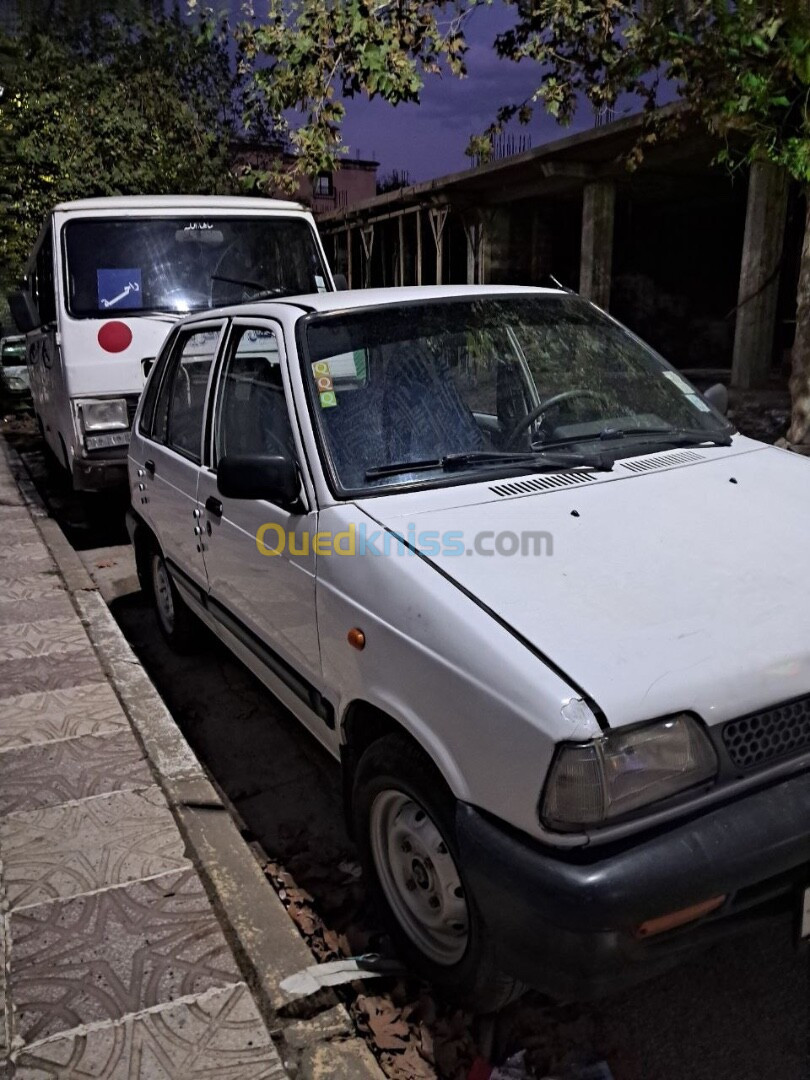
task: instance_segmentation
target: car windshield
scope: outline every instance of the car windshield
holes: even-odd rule
[[[66,257],[66,299],[69,312],[76,317],[101,317],[124,311],[128,317],[155,312],[184,313],[239,303],[261,296],[286,295],[326,291],[328,281],[311,227],[305,219],[280,216],[260,215],[240,218],[208,217],[79,219],[69,222],[64,230]]]
[[[0,361],[4,367],[13,367],[26,365],[26,352],[25,339],[21,339],[11,341],[7,340],[2,343],[2,349],[0,353]]]
[[[450,469],[455,482],[487,470],[521,471],[533,462],[560,465],[560,447],[585,455],[604,450],[617,457],[650,452],[667,446],[729,441],[731,427],[684,378],[635,336],[576,296],[559,294],[489,295],[397,304],[305,317],[305,376],[321,438],[337,488],[346,491],[386,489],[396,485],[445,481]]]

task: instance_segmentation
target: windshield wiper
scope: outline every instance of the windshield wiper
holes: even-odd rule
[[[718,446],[730,446],[732,442],[732,432],[718,433],[705,432],[693,429],[665,428],[631,428],[627,429],[606,429],[594,434],[569,436],[542,444],[542,452],[560,447],[597,440],[601,443],[629,440],[639,437],[643,442],[651,439],[667,442],[673,442],[681,446],[699,445],[708,444]]]
[[[454,471],[470,466],[498,466],[502,465],[524,467],[532,470],[583,467],[601,471],[610,471],[613,467],[613,459],[609,455],[601,454],[586,455],[574,454],[550,455],[544,451],[530,452],[470,451],[450,454],[437,458],[397,462],[371,468],[366,471],[364,479],[369,480],[401,473],[425,471],[440,468],[445,471]]]
[[[292,295],[291,291],[280,287],[269,287],[265,284],[247,279],[237,279],[226,276],[215,274],[211,274],[211,280],[225,283],[248,289],[255,290],[255,295],[249,297],[247,301],[241,302],[251,302],[284,295]]]

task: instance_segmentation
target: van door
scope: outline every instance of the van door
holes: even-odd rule
[[[214,402],[211,468],[201,470],[198,495],[204,528],[205,561],[209,584],[209,610],[241,638],[245,647],[265,654],[271,667],[277,662],[292,679],[298,676],[313,689],[322,683],[315,609],[315,561],[314,542],[318,516],[315,508],[294,513],[267,501],[230,499],[217,489],[216,464],[225,454],[282,454],[296,458],[290,408],[290,396],[280,330],[270,323],[235,320],[226,345]],[[315,726],[319,738],[324,734],[321,720]],[[266,553],[278,547],[278,556]],[[266,544],[257,541],[257,536],[266,538]],[[297,688],[305,695],[307,686]]]
[[[144,516],[154,531],[171,571],[180,577],[190,578],[205,591],[207,585],[202,550],[200,515],[197,506],[197,488],[210,377],[214,360],[225,325],[223,320],[181,331],[177,336],[163,374],[149,431],[132,445],[131,453],[146,502]]]

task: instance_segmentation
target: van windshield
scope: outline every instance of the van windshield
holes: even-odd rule
[[[328,279],[310,225],[303,219],[260,215],[239,218],[187,216],[151,218],[79,219],[67,223],[64,233],[66,264],[66,300],[69,313],[76,317],[101,317],[124,311],[129,317],[156,312],[183,314],[246,301],[261,295],[291,295],[328,290]]]

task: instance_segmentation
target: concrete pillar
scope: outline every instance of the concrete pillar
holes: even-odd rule
[[[732,374],[732,384],[737,388],[748,389],[766,384],[770,374],[773,349],[780,268],[785,230],[788,195],[788,179],[785,170],[767,162],[755,162],[750,168],[746,216],[736,316]]]
[[[599,180],[586,184],[583,191],[580,276],[580,293],[604,309],[608,310],[610,297],[615,205],[615,184],[611,181]]]
[[[417,210],[414,216],[415,220],[416,234],[416,282],[417,286],[422,286],[422,214],[422,210]]]
[[[443,268],[443,236],[447,218],[448,210],[447,206],[442,208],[431,208],[429,212],[430,216],[430,222],[436,249],[436,284],[442,284]]]
[[[405,285],[405,240],[404,215],[400,214],[398,218],[398,275],[399,279],[398,283],[401,287]]]
[[[352,269],[353,259],[353,251],[352,238],[353,230],[347,226],[346,233],[347,267],[346,276],[349,289],[353,288],[353,273]]]

